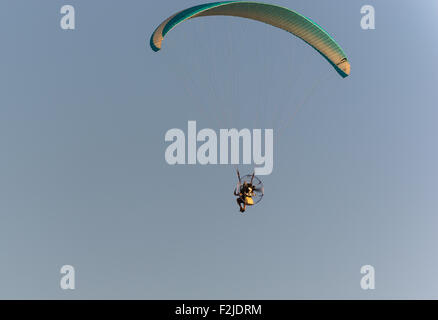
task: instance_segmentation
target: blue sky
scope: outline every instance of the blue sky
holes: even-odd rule
[[[351,76],[343,80],[323,58],[303,42],[285,32],[256,22],[226,17],[201,18],[182,24],[167,35],[162,52],[154,53],[148,46],[150,34],[161,21],[179,10],[199,3],[194,1],[7,1],[0,2],[2,49],[0,53],[0,151],[0,298],[45,299],[131,298],[136,299],[182,299],[407,298],[436,298],[438,285],[436,247],[438,159],[436,148],[437,125],[437,4],[433,1],[292,1],[274,2],[306,15],[326,29],[340,43],[352,64]],[[188,120],[196,120],[199,128],[274,128],[274,172],[264,178],[266,197],[246,215],[240,215],[232,193],[236,180],[233,166],[170,166],[164,161],[165,132],[172,128],[186,129]],[[67,293],[59,288],[60,268],[67,263],[76,268],[76,289]],[[376,268],[376,291],[364,291],[359,287],[361,265],[370,264]],[[59,27],[61,5],[72,4],[76,11],[76,30],[66,31]],[[365,4],[375,5],[376,30],[360,29],[360,7]],[[316,81],[316,91],[306,94]]]

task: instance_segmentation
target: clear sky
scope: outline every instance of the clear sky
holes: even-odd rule
[[[352,64],[351,75],[343,80],[317,52],[290,34],[258,22],[228,17],[199,18],[182,24],[168,34],[161,52],[155,53],[149,48],[149,37],[157,25],[174,12],[201,2],[193,1],[15,1],[0,1],[0,298],[36,299],[78,299],[99,298],[162,299],[427,298],[438,298],[438,258],[436,254],[438,216],[437,123],[438,9],[437,1],[354,1],[278,0],[271,2],[300,12],[325,28],[342,46]],[[265,198],[241,216],[232,194],[236,181],[233,166],[168,165],[164,158],[166,131],[174,127],[186,130],[188,120],[196,120],[199,128],[274,128],[274,172],[264,178]],[[76,290],[67,292],[59,289],[60,268],[67,263],[76,268]],[[360,288],[360,266],[371,263],[376,268],[376,289],[365,291]],[[76,30],[60,29],[60,7],[66,3],[76,7]],[[362,30],[360,8],[367,3],[376,7],[376,30]]]

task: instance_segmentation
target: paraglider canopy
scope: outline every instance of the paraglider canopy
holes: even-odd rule
[[[153,33],[150,39],[150,45],[153,51],[160,51],[164,37],[170,30],[183,21],[197,17],[222,15],[223,16],[232,16],[246,18],[262,22],[279,28],[287,31],[298,37],[310,45],[322,55],[335,69],[344,78],[350,74],[350,64],[345,54],[342,49],[330,35],[321,27],[310,19],[296,12],[286,8],[270,4],[256,2],[242,1],[224,1],[198,5],[181,11],[171,16],[160,24]]]

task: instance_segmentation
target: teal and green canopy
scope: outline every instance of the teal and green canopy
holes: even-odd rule
[[[298,37],[310,45],[322,55],[335,69],[343,78],[350,74],[350,64],[345,54],[342,49],[330,35],[320,26],[308,18],[298,13],[283,7],[264,3],[244,1],[223,1],[198,5],[181,11],[171,16],[160,24],[153,33],[150,40],[150,46],[155,52],[161,49],[163,38],[170,30],[183,21],[197,17],[222,15],[246,18],[262,22],[282,29],[289,32]]]

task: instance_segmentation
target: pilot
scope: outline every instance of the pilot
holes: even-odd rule
[[[248,205],[253,205],[254,203],[253,196],[254,198],[255,194],[253,191],[253,185],[247,182],[245,182],[240,186],[239,191],[237,187],[234,191],[234,195],[238,197],[236,200],[242,213],[245,212],[247,204]]]

